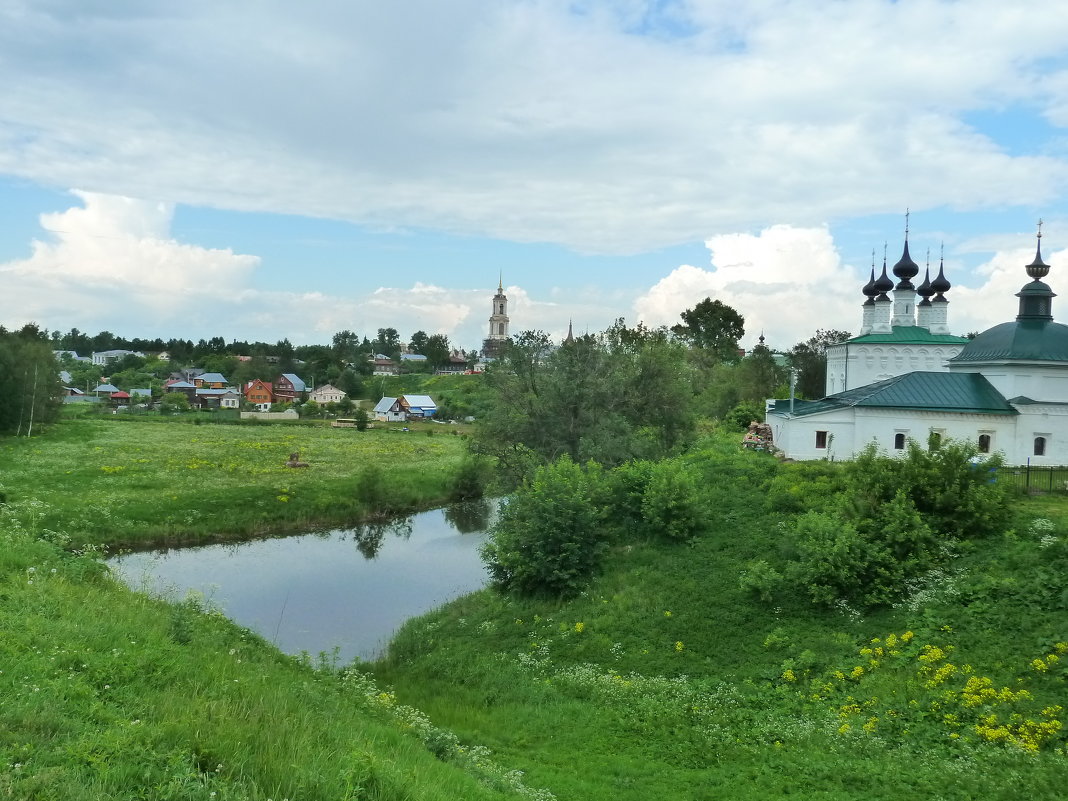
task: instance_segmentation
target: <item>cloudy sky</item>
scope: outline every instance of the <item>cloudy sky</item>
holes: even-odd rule
[[[600,0],[411,0],[402,4],[340,0],[278,1],[0,0],[0,324],[140,336],[326,342],[338,329],[446,332],[461,347],[479,345],[499,278],[510,296],[513,329],[600,331],[615,318],[667,325],[706,296],[721,299],[745,316],[748,346],[761,334],[783,349],[827,326],[856,332],[870,263],[900,257],[908,208],[911,253],[921,266],[945,253],[951,326],[960,334],[1012,318],[1040,216],[1053,289],[1068,292],[1068,142],[1068,14],[1035,2],[886,0]]]

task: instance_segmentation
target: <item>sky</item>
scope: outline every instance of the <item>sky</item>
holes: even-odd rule
[[[145,337],[324,343],[345,328],[373,338],[379,327],[447,334],[455,347],[476,348],[487,333],[491,296],[504,283],[513,332],[535,328],[561,339],[572,321],[576,333],[601,331],[616,319],[668,326],[707,296],[722,301],[744,316],[747,348],[763,333],[770,347],[785,350],[825,327],[857,332],[868,271],[901,257],[907,220],[910,252],[921,267],[945,259],[950,327],[962,335],[1013,318],[1040,217],[1050,286],[1068,292],[1068,169],[1068,12],[1027,0],[752,0],[413,0],[400,4],[342,0],[276,1],[0,0],[0,325]]]

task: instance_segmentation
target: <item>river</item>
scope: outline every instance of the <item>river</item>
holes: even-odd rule
[[[125,554],[108,560],[113,571],[130,587],[180,601],[191,591],[202,594],[236,623],[253,630],[287,653],[335,653],[341,662],[379,657],[400,624],[459,596],[483,587],[489,578],[478,554],[495,502],[475,500],[378,524],[234,544],[195,546]]]

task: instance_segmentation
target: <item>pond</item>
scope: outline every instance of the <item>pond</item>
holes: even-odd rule
[[[199,593],[237,623],[256,632],[287,653],[336,653],[342,663],[381,656],[391,637],[403,622],[486,585],[488,576],[478,553],[497,503],[483,500],[460,503],[387,522],[325,532],[238,543],[176,548],[126,554],[107,560],[113,571],[132,588],[179,600],[191,591]]]

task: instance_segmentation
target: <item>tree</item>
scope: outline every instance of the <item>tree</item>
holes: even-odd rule
[[[830,329],[818,329],[815,335],[807,340],[794,346],[788,354],[790,366],[798,371],[796,391],[802,398],[820,398],[825,395],[827,362],[826,351],[829,346],[848,340],[852,336],[849,332]]]
[[[191,410],[189,399],[184,393],[178,392],[172,392],[164,395],[160,401],[159,406],[161,413],[177,413]]]
[[[669,339],[666,333],[627,329],[620,322],[603,335],[585,335],[554,349],[546,333],[529,331],[515,335],[499,360],[491,365],[484,378],[487,398],[474,439],[473,450],[496,458],[500,472],[518,482],[536,465],[551,462],[565,455],[578,464],[593,460],[610,467],[635,458],[658,458],[672,451],[690,435],[693,420],[691,377],[684,346]]]
[[[443,334],[434,334],[428,338],[422,352],[427,358],[428,364],[432,370],[436,370],[448,363],[451,352],[450,344],[447,336]]]
[[[58,417],[62,391],[58,376],[58,368],[47,333],[42,331],[35,324],[28,324],[17,332],[8,332],[0,326],[0,432],[31,436],[35,426],[54,422]]]
[[[740,401],[763,404],[765,400],[776,396],[776,390],[788,380],[788,369],[777,364],[771,351],[761,342],[738,364],[737,375]]]
[[[375,353],[379,353],[395,359],[398,357],[401,344],[399,334],[395,328],[378,328],[376,340],[372,344]]]
[[[420,330],[415,332],[411,336],[410,341],[408,346],[409,352],[417,354],[425,355],[425,350],[428,339],[426,332]]]
[[[361,354],[359,336],[348,329],[335,333],[332,338],[332,347],[336,360],[341,364],[346,366],[358,362]]]
[[[592,477],[566,457],[539,468],[529,485],[522,487],[503,505],[482,552],[493,582],[498,589],[530,595],[570,596],[580,592],[588,580],[599,568],[608,545],[605,529],[600,524],[598,511],[589,501]]]
[[[738,359],[739,341],[744,334],[744,318],[734,309],[718,300],[706,298],[693,307],[681,313],[682,322],[671,328],[672,333],[696,348],[700,348],[718,361],[732,361]]]

